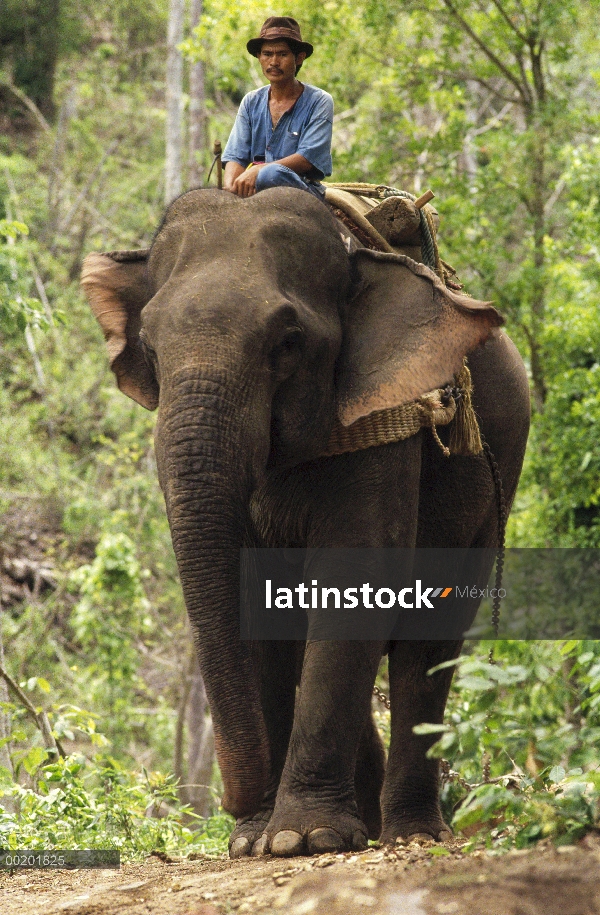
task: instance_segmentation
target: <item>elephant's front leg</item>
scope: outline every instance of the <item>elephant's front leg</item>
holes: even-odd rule
[[[263,852],[281,856],[365,848],[369,831],[359,817],[355,793],[356,760],[371,705],[373,684],[385,645],[375,627],[369,641],[343,641],[311,640],[307,644],[289,748],[272,818],[262,839]],[[387,572],[386,547],[412,547],[416,539],[420,469],[421,435],[417,435],[403,442],[344,455],[291,471],[286,485],[300,503],[304,493],[309,515],[307,545],[310,554],[304,574],[322,586],[341,584],[332,577],[330,549],[369,549],[364,567],[353,565],[351,574],[364,582],[374,582],[379,574]],[[374,794],[378,799],[380,768],[373,767]]]
[[[442,816],[439,803],[439,760],[426,758],[427,750],[437,739],[436,735],[414,735],[413,726],[422,723],[442,724],[453,668],[446,668],[428,677],[427,671],[438,664],[458,656],[462,643],[446,641],[432,642],[400,641],[393,644],[389,656],[389,668],[391,711],[391,741],[382,799],[383,824],[382,841],[393,844],[397,838],[425,837],[443,841],[452,835]]]
[[[264,844],[260,840],[271,818],[286,756],[293,722],[297,677],[296,668],[302,657],[303,644],[298,642],[272,641],[253,644],[253,653],[260,680],[261,704],[269,740],[271,771],[269,781],[260,808],[255,814],[239,819],[229,839],[229,851],[232,859],[260,853]]]
[[[297,701],[293,732],[272,818],[262,840],[262,852],[282,856],[365,849],[367,843],[367,829],[358,816],[354,784],[356,757],[361,735],[370,710],[371,692],[383,646],[377,642],[336,642],[316,641],[307,644],[299,697]]]

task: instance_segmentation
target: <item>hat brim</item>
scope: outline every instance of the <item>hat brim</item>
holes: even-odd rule
[[[283,41],[287,42],[294,53],[297,54],[301,52],[305,53],[307,58],[313,54],[314,47],[309,42],[299,42],[286,36],[271,38],[255,38],[248,41],[246,46],[249,53],[254,57],[258,57],[263,43],[266,41]]]

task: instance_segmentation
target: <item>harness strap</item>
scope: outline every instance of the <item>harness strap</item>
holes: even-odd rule
[[[476,417],[471,402],[471,377],[466,361],[455,379],[455,386],[432,391],[412,402],[369,414],[346,427],[336,419],[327,447],[322,456],[327,457],[406,440],[424,427],[430,428],[436,442],[447,457],[451,454],[473,455],[481,453],[483,447]],[[436,427],[453,423],[449,447],[443,444],[438,435]]]

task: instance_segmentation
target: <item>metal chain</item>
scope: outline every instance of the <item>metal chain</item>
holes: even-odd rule
[[[390,710],[391,704],[389,697],[384,693],[375,685],[373,688],[373,694],[377,699],[380,702],[384,705],[386,709]]]
[[[493,600],[492,611],[492,625],[496,639],[499,634],[500,608],[501,602],[500,591],[502,586],[505,558],[505,537],[508,514],[502,481],[496,460],[487,442],[483,440],[483,447],[490,469],[494,483],[497,504],[498,522],[496,567],[495,586],[496,596]],[[490,648],[488,660],[491,665],[495,663],[493,653],[494,647]]]

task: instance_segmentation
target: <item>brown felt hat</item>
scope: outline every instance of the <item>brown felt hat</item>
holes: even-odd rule
[[[302,40],[299,23],[291,17],[269,17],[263,24],[259,37],[249,40],[247,44],[247,50],[253,56],[258,57],[264,41],[287,40],[294,53],[305,52],[307,57],[311,56],[314,50],[311,44]]]

